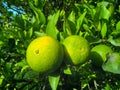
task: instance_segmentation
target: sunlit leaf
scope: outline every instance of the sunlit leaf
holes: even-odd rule
[[[65,34],[66,33],[68,35],[72,35],[71,30],[69,25],[68,20],[65,20],[63,24],[63,29]]]
[[[113,36],[109,36],[111,37],[107,40],[113,45],[116,46],[120,46],[120,37],[116,38],[113,38]]]
[[[106,84],[105,88],[103,89],[106,90],[112,90],[112,89],[109,84]]]
[[[53,90],[57,90],[58,85],[60,77],[60,75],[50,75],[52,76],[48,76],[49,82],[52,89]]]
[[[72,35],[75,34],[76,29],[76,25],[72,22],[68,20],[68,24],[70,24],[68,26],[70,31]]]
[[[106,7],[109,5],[109,2],[105,1],[101,1],[103,2],[99,2],[97,3],[99,7],[100,6],[102,5]]]
[[[118,22],[117,22],[116,26],[116,30],[119,30],[120,32],[120,21]]]
[[[76,35],[79,31],[79,29],[80,29],[84,19],[87,12],[85,11],[84,13],[80,15],[81,16],[77,19],[76,30],[77,28]]]
[[[68,17],[68,20],[74,23],[75,25],[75,12],[73,10]]]
[[[47,34],[43,32],[34,31],[36,32],[34,32],[37,37],[44,36]]]
[[[65,14],[65,10],[63,8],[60,12],[60,17],[64,16]]]
[[[5,43],[2,41],[0,41],[0,50],[3,45]]]
[[[23,58],[23,60],[15,64],[15,66],[23,67],[27,65],[26,59],[25,61]]]
[[[75,18],[75,13],[76,12],[72,11],[71,12],[67,19],[64,21],[63,25],[64,29],[63,27],[64,31],[65,32],[69,35],[74,35],[76,31]]]
[[[31,37],[33,34],[33,28],[30,28],[27,33],[27,38],[31,38]]]
[[[87,24],[83,24],[83,28],[87,31],[91,30],[90,29],[90,28]]]
[[[100,19],[104,19],[108,20],[110,16],[110,13],[108,9],[103,5],[101,5],[100,10],[99,20]]]
[[[64,69],[64,74],[72,75],[72,73],[69,67],[68,67]]]
[[[0,86],[1,86],[5,77],[2,75],[0,77]]]
[[[97,30],[100,31],[102,27],[100,20],[98,23]]]
[[[29,65],[24,65],[21,70],[21,73],[28,68],[30,68]]]
[[[116,52],[117,53],[113,52],[115,53],[110,53],[107,55],[107,59],[105,63],[103,63],[102,67],[104,71],[106,71],[111,72],[116,74],[120,74],[120,54]]]
[[[42,11],[40,10],[42,9],[36,8],[30,1],[29,3],[30,7],[34,12],[36,16],[36,21],[41,24],[45,24],[46,20],[46,19]]]
[[[102,27],[102,28],[101,32],[102,38],[105,38],[107,31],[107,26],[105,22]]]
[[[49,16],[47,25],[46,30],[46,34],[52,37],[57,39],[57,35],[59,31],[58,30],[56,26],[57,22],[59,17],[60,11],[58,11],[54,14]]]
[[[109,6],[108,11],[109,9],[110,15],[113,15],[115,7],[114,8],[114,4],[110,3]]]

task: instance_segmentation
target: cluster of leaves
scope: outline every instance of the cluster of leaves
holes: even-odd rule
[[[96,67],[92,65],[91,60],[80,66],[79,67],[73,66],[66,67],[63,63],[60,69],[53,74],[48,76],[41,75],[31,70],[26,62],[26,58],[25,56],[27,47],[32,40],[37,37],[42,36],[47,34],[48,35],[55,38],[61,42],[69,35],[79,35],[85,38],[89,41],[91,48],[98,44],[102,43],[106,44],[112,48],[116,52],[120,53],[120,2],[117,0],[106,1],[92,0],[61,0],[33,0],[26,0],[28,1],[20,0],[15,0],[17,1],[11,0],[8,1],[4,0],[0,1],[1,7],[0,5],[1,10],[0,17],[0,70],[0,89],[5,88],[3,89],[9,90],[13,89],[28,90],[36,90],[40,89],[43,90],[50,89],[54,90],[58,89],[63,90],[87,90],[96,89],[115,90],[120,88],[120,78],[117,74],[106,72],[101,68]]]

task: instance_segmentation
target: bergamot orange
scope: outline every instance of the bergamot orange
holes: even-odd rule
[[[79,65],[84,63],[87,59],[89,55],[89,46],[88,41],[84,38],[77,35],[73,35],[69,36],[66,38],[65,39],[63,42],[64,47],[65,51],[65,62],[68,64],[75,65]]]
[[[30,67],[35,71],[36,71],[40,73],[49,73],[53,72],[61,65],[63,58],[63,48],[61,44],[55,39],[49,36],[44,36],[37,38],[31,42],[27,49],[26,54],[27,61]]]
[[[102,44],[101,44],[94,46],[91,50],[90,57],[94,65],[99,66],[101,66],[103,63],[104,62],[106,61],[106,56],[107,54],[112,52],[112,50],[109,46]]]

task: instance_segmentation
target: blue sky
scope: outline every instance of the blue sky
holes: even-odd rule
[[[14,15],[18,15],[20,13],[23,14],[25,14],[25,11],[21,9],[20,8],[13,5],[10,6],[12,7],[8,7],[8,6],[7,2],[3,2],[2,4],[4,7],[5,8],[10,12],[14,13],[12,14]],[[18,12],[19,12],[19,13],[18,13]]]

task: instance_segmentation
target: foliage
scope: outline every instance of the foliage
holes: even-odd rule
[[[120,4],[119,0],[80,0],[22,0],[1,0],[0,3],[0,89],[13,90],[19,89],[20,90],[50,90],[52,87],[52,90],[91,90],[97,89],[99,90],[103,89],[104,90],[118,90],[120,87],[119,67],[117,57],[115,64],[110,62],[106,62],[101,68],[96,67],[91,63],[92,61],[91,59],[87,62],[82,65],[77,67],[75,66],[67,66],[63,63],[59,69],[55,72],[48,76],[46,75],[38,75],[40,74],[31,70],[26,61],[26,51],[27,47],[31,41],[37,37],[42,36],[47,34],[48,35],[55,38],[61,42],[69,35],[79,35],[85,38],[89,41],[91,48],[100,43],[105,44],[112,48],[114,52],[120,53]],[[113,57],[119,56],[113,53],[108,55],[108,60],[113,60],[112,56]],[[114,68],[115,65],[117,65],[118,69]],[[113,68],[109,68],[112,64]],[[107,66],[104,65],[109,65]]]

